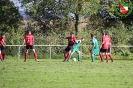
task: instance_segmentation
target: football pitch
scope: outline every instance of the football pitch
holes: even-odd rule
[[[23,59],[8,59],[4,62],[0,62],[0,88],[132,88],[133,86],[133,60],[114,60],[114,62],[109,61],[108,63],[104,62],[101,63],[100,60],[95,60],[95,62],[91,62],[90,60],[82,60],[81,62],[75,61],[77,62],[73,62],[72,60],[68,62],[62,62],[62,59],[40,59],[40,62],[35,62],[35,60],[33,59],[28,59],[27,62],[23,62]]]

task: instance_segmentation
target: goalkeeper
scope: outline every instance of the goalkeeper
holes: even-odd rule
[[[78,61],[80,61],[81,55],[79,50],[78,47],[80,44],[80,43],[84,41],[84,38],[80,39],[82,40],[76,40],[72,49],[71,53],[68,58],[68,62],[72,56],[74,52],[77,52],[78,56]]]

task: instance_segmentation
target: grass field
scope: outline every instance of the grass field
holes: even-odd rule
[[[103,62],[102,64],[99,60],[95,60],[95,62],[91,62],[90,60],[83,60],[80,62],[76,61],[78,62],[69,61],[71,62],[62,62],[62,60],[60,59],[40,59],[40,62],[35,62],[35,60],[33,59],[28,59],[27,62],[23,62],[23,59],[17,60],[19,59],[7,59],[6,62],[0,62],[0,88],[132,88],[133,86],[133,60],[114,60],[114,62],[108,62],[110,63]]]

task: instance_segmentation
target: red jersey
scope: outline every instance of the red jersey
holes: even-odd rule
[[[33,45],[34,37],[32,34],[29,34],[25,35],[24,39],[26,43],[26,45]]]
[[[102,49],[108,49],[111,44],[111,40],[109,36],[105,35],[107,36],[103,36],[102,39]]]
[[[4,38],[6,37],[2,36],[0,38],[0,45],[4,45],[4,42],[2,42],[6,39]]]
[[[69,36],[71,37],[66,37],[67,40],[68,38],[68,46],[73,46],[75,41],[76,41],[76,38],[74,37]]]

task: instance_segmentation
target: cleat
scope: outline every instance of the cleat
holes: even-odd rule
[[[111,59],[111,62],[113,62],[113,59]]]
[[[105,61],[101,61],[99,62],[103,62]]]
[[[2,62],[5,62],[5,60],[1,59]]]
[[[5,60],[2,60],[2,62],[5,62]]]
[[[36,59],[37,62],[40,62],[38,61],[40,60]]]
[[[26,60],[23,61],[26,62]]]
[[[63,60],[63,62],[67,62],[69,60]]]

